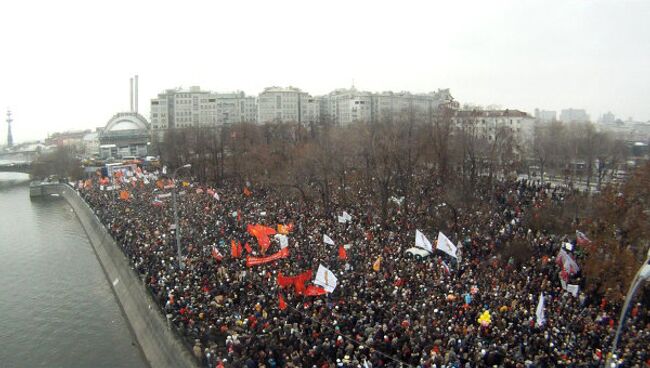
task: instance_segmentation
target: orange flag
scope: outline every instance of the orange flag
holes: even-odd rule
[[[121,191],[119,196],[121,200],[128,200],[129,198],[129,192],[124,190],[122,191]]]
[[[285,310],[287,307],[286,303],[282,295],[280,294],[278,294],[279,304],[279,309],[281,310]]]
[[[251,196],[252,194],[252,192],[246,187],[244,187],[243,192],[243,194],[247,196]]]
[[[343,245],[339,245],[338,254],[339,259],[342,260],[346,260],[347,258],[347,254],[345,249]]]
[[[380,270],[382,258],[380,255],[374,263],[372,267],[375,272],[378,272]]]

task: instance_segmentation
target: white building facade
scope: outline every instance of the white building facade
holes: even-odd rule
[[[283,123],[292,122],[296,122],[305,125],[320,122],[320,106],[317,99],[295,87],[269,87],[259,94],[257,101],[257,120],[260,124],[271,122],[279,122]]]
[[[535,123],[536,119],[524,112],[517,110],[489,110],[485,111],[479,110],[464,110],[456,111],[452,120],[456,129],[463,129],[469,126],[475,129],[479,136],[490,141],[495,140],[500,128],[504,127],[510,130],[513,134],[520,142],[528,141],[533,138]]]
[[[349,89],[338,89],[325,96],[319,97],[321,105],[321,113],[323,118],[339,125],[347,125],[357,122],[367,122],[371,123],[389,121],[393,122],[411,119],[424,122],[431,122],[434,114],[439,110],[441,106],[446,106],[457,110],[458,104],[453,98],[447,88],[425,94],[413,94],[409,92],[387,92],[373,93],[365,91],[358,91],[353,87]]]
[[[256,122],[256,99],[251,96],[246,96],[243,92],[225,93],[218,93],[202,90],[197,85],[187,90],[171,89],[159,94],[157,98],[151,100],[151,123],[152,129],[157,130],[172,128],[201,127],[211,127],[234,123],[251,122]]]
[[[560,120],[565,123],[585,122],[589,122],[590,118],[584,109],[574,109],[570,108],[562,110],[560,116]]]
[[[557,120],[557,112],[555,111],[545,110],[535,109],[535,118],[540,122],[546,123],[551,122],[553,122]]]

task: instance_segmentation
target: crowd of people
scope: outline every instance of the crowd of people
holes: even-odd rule
[[[109,190],[96,179],[77,188],[125,252],[170,321],[203,367],[498,367],[604,366],[623,300],[608,300],[599,295],[586,293],[580,272],[570,275],[569,283],[581,286],[579,292],[570,294],[562,284],[562,267],[554,260],[562,248],[575,260],[575,236],[531,231],[525,222],[526,213],[536,206],[564,200],[563,190],[523,180],[507,180],[478,186],[477,195],[490,211],[470,211],[456,207],[454,224],[446,234],[459,248],[458,259],[436,250],[429,256],[417,260],[405,252],[414,245],[416,229],[433,239],[438,229],[427,229],[417,210],[407,211],[398,202],[390,207],[389,220],[384,222],[373,209],[371,195],[360,193],[358,203],[342,205],[334,195],[332,212],[328,214],[315,204],[304,203],[273,190],[229,184],[213,188],[188,180],[170,184],[154,174],[136,174],[118,190]],[[634,305],[618,353],[623,365],[641,367],[650,365],[650,315],[646,306]],[[293,224],[288,236],[289,257],[250,267],[245,264],[247,256],[262,256],[257,240],[246,228],[253,223],[272,226]],[[320,264],[330,269],[339,280],[334,292],[309,297],[291,287],[280,288],[277,275],[296,275],[312,269],[314,276]],[[525,241],[532,250],[532,256],[520,263],[500,256],[500,249],[515,241]],[[179,269],[173,212],[169,191],[177,190],[184,269]],[[539,321],[536,311],[540,294],[544,295],[544,321]],[[274,239],[265,255],[277,252],[281,245]],[[232,251],[233,244],[247,245],[240,255]],[[487,311],[491,319],[488,323],[477,321]],[[324,234],[334,241],[334,246],[323,242]],[[350,215],[345,221],[338,221],[343,211]],[[562,246],[571,241],[572,250]]]

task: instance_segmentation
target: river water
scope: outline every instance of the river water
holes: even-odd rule
[[[137,345],[84,231],[70,207],[64,200],[30,200],[27,176],[22,174],[0,173],[0,367],[148,367]]]

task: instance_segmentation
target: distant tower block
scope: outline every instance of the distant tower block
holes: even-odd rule
[[[7,143],[7,147],[12,147],[13,145],[13,140],[11,128],[11,124],[13,120],[11,117],[12,114],[10,110],[8,110],[7,113],[7,117],[6,121],[8,125]]]

